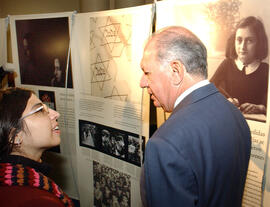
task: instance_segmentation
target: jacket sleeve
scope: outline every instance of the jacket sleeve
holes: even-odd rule
[[[149,140],[147,144],[146,150],[144,167],[147,204],[148,207],[171,206],[188,206],[190,207],[195,206],[198,200],[198,189],[196,180],[195,175],[191,167],[188,157],[184,157],[184,155],[171,143],[169,143],[164,140],[157,137],[154,137]]]

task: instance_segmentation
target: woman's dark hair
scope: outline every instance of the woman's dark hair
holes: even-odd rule
[[[14,88],[9,88],[4,90],[0,90],[0,157],[8,155],[12,152],[14,145],[14,141],[17,134],[24,129],[23,121],[20,119],[26,107],[28,101],[31,96],[34,92],[30,90],[16,87],[12,87]]]
[[[226,51],[226,57],[233,58],[231,59],[235,59],[237,58],[237,54],[235,48],[235,41],[236,31],[240,28],[244,28],[248,27],[255,33],[257,41],[256,46],[256,50],[255,54],[257,59],[261,60],[265,59],[268,55],[268,41],[264,26],[261,20],[253,16],[250,16],[243,19],[238,23],[234,32],[230,38],[228,39]]]

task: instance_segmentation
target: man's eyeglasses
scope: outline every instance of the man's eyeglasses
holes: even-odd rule
[[[30,116],[38,112],[43,112],[41,113],[48,114],[49,113],[49,109],[48,109],[47,105],[46,105],[42,103],[41,102],[42,105],[34,110],[30,112],[22,117],[21,116],[21,120],[22,120],[28,117],[29,116]]]

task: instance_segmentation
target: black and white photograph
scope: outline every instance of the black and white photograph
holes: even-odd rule
[[[138,165],[140,165],[141,161],[141,154],[140,145],[140,141],[139,137],[137,137],[129,135],[128,138],[128,159],[129,161]],[[144,137],[142,137],[142,150],[144,153],[144,146],[145,141]]]
[[[83,120],[79,120],[79,128],[80,146],[94,149],[117,158],[139,166],[141,166],[140,146],[139,135],[128,132],[110,127],[95,123]],[[144,139],[146,138],[142,137],[142,144],[144,145]],[[142,147],[144,153],[144,148],[142,145]]]
[[[112,154],[116,156],[116,157],[125,158],[126,158],[126,151],[127,145],[125,137],[126,137],[125,134],[124,134],[120,132],[115,132],[117,133],[113,133],[111,138],[112,148],[113,146]]]
[[[96,125],[85,122],[80,120],[80,144],[83,146],[96,147],[97,143],[97,129]]]
[[[131,198],[130,191],[131,185],[130,176],[126,174],[102,164],[101,164],[93,160],[93,170],[94,192],[94,207],[129,207]]]
[[[268,40],[263,21],[260,17],[248,16],[239,20],[236,24],[232,33],[228,39],[225,51],[225,57],[215,72],[210,81],[216,85],[216,86],[225,97],[241,110],[246,119],[257,121],[266,122],[267,102],[268,80],[268,73],[269,67],[268,63],[264,61],[268,56]]]
[[[35,85],[57,87],[65,87],[66,68],[67,62],[69,43],[69,28],[68,17],[61,17],[57,18],[34,19],[20,20],[15,21],[16,29],[19,61],[21,84]],[[73,87],[71,68],[71,64],[69,64],[67,87],[72,89]]]

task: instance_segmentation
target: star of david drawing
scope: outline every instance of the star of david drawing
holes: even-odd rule
[[[103,35],[103,41],[102,39],[103,45],[107,45],[111,53],[112,53],[116,45],[117,44],[121,43],[121,39],[119,37],[118,33],[121,26],[121,24],[119,23],[114,23],[111,21],[111,17],[108,17],[106,23],[106,25],[104,26],[99,27],[100,30]]]
[[[101,57],[98,53],[95,63],[91,65],[92,75],[91,83],[97,83],[100,89],[101,90],[102,90],[104,86],[104,82],[107,81],[111,80],[111,77],[109,73],[108,72],[109,60],[107,61],[102,61]]]
[[[118,89],[114,86],[112,90],[112,91],[111,95],[104,97],[105,98],[110,98],[115,100],[126,101],[127,101],[128,95],[129,94],[119,94]]]

